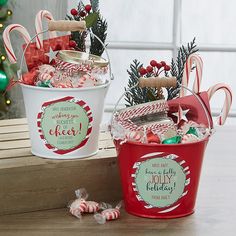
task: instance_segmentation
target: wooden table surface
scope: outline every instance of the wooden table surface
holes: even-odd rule
[[[38,211],[30,213],[23,213],[12,215],[0,216],[0,236],[17,235],[24,235],[22,236],[35,235],[107,235],[111,236],[116,235],[172,235],[179,236],[212,235],[216,236],[221,235],[227,236],[236,235],[236,204],[235,200],[236,190],[236,156],[235,158],[236,146],[235,138],[236,134],[236,127],[230,126],[218,128],[208,144],[203,167],[195,213],[190,216],[176,219],[166,220],[146,219],[133,216],[126,213],[122,209],[121,219],[101,225],[98,225],[93,219],[93,215],[87,215],[80,221],[73,217],[68,213],[68,209],[59,209],[43,211]]]

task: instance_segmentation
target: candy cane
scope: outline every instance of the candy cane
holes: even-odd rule
[[[3,38],[4,46],[10,62],[13,64],[17,62],[17,59],[13,50],[10,38],[10,32],[14,31],[18,31],[19,32],[21,36],[27,44],[30,43],[31,38],[28,32],[22,25],[16,24],[9,24],[5,29],[3,33]]]
[[[219,83],[209,88],[207,92],[208,93],[209,101],[215,93],[216,92],[219,90],[223,90],[225,93],[225,99],[224,104],[219,117],[217,119],[217,124],[222,125],[224,124],[229,112],[230,108],[232,104],[232,92],[231,88],[227,85],[222,83]]]
[[[43,31],[42,22],[43,18],[46,18],[48,20],[54,20],[52,15],[49,11],[45,10],[42,10],[38,12],[35,19],[35,26],[36,32],[37,34]],[[36,45],[38,49],[44,48],[43,47],[43,36],[42,34],[38,34],[36,38]],[[53,38],[57,37],[57,35],[55,31],[49,31],[49,38]]]
[[[187,59],[187,60],[184,66],[184,70],[182,80],[182,85],[186,87],[188,87],[189,79],[191,71],[193,64],[195,65],[196,69],[196,74],[193,87],[193,90],[195,93],[199,93],[200,92],[200,88],[202,77],[203,64],[202,60],[199,56],[195,54],[191,54]],[[182,87],[180,89],[180,97],[182,97],[186,95],[186,89]]]

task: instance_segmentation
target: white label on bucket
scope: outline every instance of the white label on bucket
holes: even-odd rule
[[[47,102],[42,105],[42,109],[38,116],[38,125],[40,136],[43,140],[47,148],[58,154],[62,155],[76,150],[84,146],[88,140],[90,134],[92,130],[91,121],[92,123],[92,114],[88,105],[84,101],[78,100],[73,97],[65,97],[63,98]]]
[[[144,161],[136,168],[134,180],[135,180],[136,191],[141,198],[141,201],[143,201],[148,205],[145,207],[154,208],[152,207],[164,208],[172,205],[178,201],[184,194],[186,183],[186,174],[183,167],[178,162],[168,157],[172,155],[167,156],[158,158],[152,158]]]

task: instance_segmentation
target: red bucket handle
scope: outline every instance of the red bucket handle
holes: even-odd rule
[[[197,93],[194,92],[194,91],[183,85],[178,82],[175,77],[169,77],[171,78],[165,77],[164,78],[165,82],[162,82],[163,78],[157,77],[153,78],[146,78],[145,86],[142,84],[144,80],[138,78],[139,80],[136,84],[124,92],[120,97],[116,103],[113,111],[110,124],[111,124],[111,128],[112,127],[115,114],[117,113],[117,108],[120,102],[125,95],[125,94],[130,92],[130,91],[138,86],[146,87],[154,87],[158,88],[165,87],[176,87],[176,85],[177,85],[182,88],[188,90],[198,101],[202,107],[206,116],[208,125],[208,127],[207,131],[209,136],[211,136],[213,132],[213,128],[211,126],[211,118],[209,114],[208,110],[206,106]],[[157,81],[152,81],[155,79]],[[170,81],[167,80],[171,79],[170,80]]]

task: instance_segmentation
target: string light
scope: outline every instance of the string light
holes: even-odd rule
[[[7,15],[10,16],[12,15],[12,11],[8,9],[7,11]]]
[[[11,100],[9,99],[7,99],[6,102],[7,105],[10,105],[11,104]]]
[[[4,25],[1,23],[0,24],[0,28],[3,28]]]
[[[6,57],[3,55],[1,55],[1,60],[4,61],[6,60]]]

